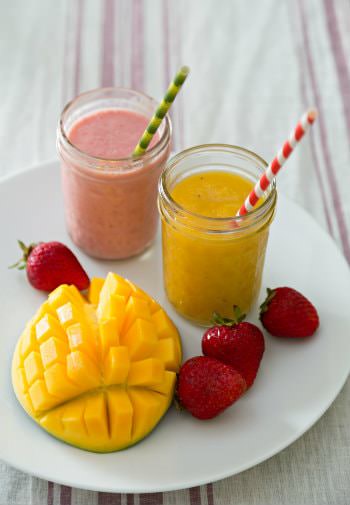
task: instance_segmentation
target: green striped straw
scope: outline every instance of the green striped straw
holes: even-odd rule
[[[148,147],[154,135],[158,129],[163,119],[167,113],[181,88],[189,73],[189,66],[182,66],[169,86],[165,95],[162,101],[151,119],[138,144],[133,152],[133,156],[138,156],[143,154]]]

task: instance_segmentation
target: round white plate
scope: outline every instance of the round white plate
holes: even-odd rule
[[[201,330],[180,318],[167,303],[162,286],[161,253],[159,236],[153,247],[137,259],[119,262],[95,261],[75,249],[65,231],[58,163],[52,162],[4,180],[0,185],[0,224],[1,236],[0,259],[0,323],[1,327],[0,350],[1,418],[0,441],[0,458],[14,467],[39,477],[75,487],[114,492],[156,492],[189,487],[213,481],[238,473],[272,456],[297,439],[318,420],[338,394],[349,373],[350,337],[350,278],[348,266],[333,242],[304,211],[280,195],[277,216],[271,230],[261,300],[264,296],[266,286],[275,287],[285,285],[297,288],[313,301],[320,314],[321,326],[315,337],[301,342],[276,339],[266,334],[266,350],[255,385],[243,398],[217,418],[209,421],[198,421],[185,412],[179,412],[172,408],[151,435],[137,445],[125,451],[105,455],[86,452],[67,445],[51,437],[29,418],[18,403],[12,390],[10,375],[11,356],[16,342],[25,324],[46,296],[29,287],[24,272],[10,270],[6,267],[16,261],[20,253],[16,240],[21,239],[27,243],[34,241],[60,240],[72,247],[91,276],[103,276],[111,269],[133,280],[163,304],[179,327],[183,341],[185,358],[200,354]],[[252,310],[249,320],[257,323],[257,310]]]

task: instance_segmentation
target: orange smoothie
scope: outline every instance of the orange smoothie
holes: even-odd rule
[[[175,182],[169,190],[169,203],[159,202],[162,218],[163,262],[165,290],[170,301],[179,313],[194,322],[204,325],[209,325],[214,311],[226,317],[232,317],[232,305],[238,305],[244,312],[248,312],[257,297],[260,289],[269,225],[273,217],[274,205],[268,214],[262,218],[264,201],[256,211],[260,219],[249,216],[243,221],[232,224],[232,220],[247,195],[253,187],[254,182],[243,176],[230,171],[210,169],[189,175]],[[175,212],[169,211],[167,204],[174,206]]]

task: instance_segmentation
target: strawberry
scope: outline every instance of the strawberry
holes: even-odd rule
[[[186,361],[182,366],[179,372],[177,388],[177,398],[179,403],[195,417],[201,419],[209,419],[214,417],[231,405],[242,395],[246,388],[246,384],[242,376],[235,370],[231,367],[213,358],[204,356],[197,356]]]
[[[267,297],[260,308],[260,320],[269,333],[275,336],[280,337],[302,338],[310,336],[314,334],[319,325],[319,318],[316,309],[308,299],[299,292],[294,289],[287,287],[280,287],[272,290],[267,288]]]
[[[244,377],[248,388],[252,385],[256,377],[265,348],[264,338],[260,329],[256,326],[248,322],[243,322],[245,315],[241,314],[239,308],[234,306],[234,319],[223,318],[214,312],[213,321],[217,324],[205,332],[202,338],[202,351],[204,355],[213,357],[234,368]]]
[[[43,242],[26,246],[23,242],[19,241],[18,242],[23,252],[23,256],[16,264],[11,266],[10,268],[26,269],[29,282],[34,288],[44,291],[51,291],[61,284],[73,284],[80,290],[87,289],[90,283],[89,278],[74,254],[63,244],[59,242]]]

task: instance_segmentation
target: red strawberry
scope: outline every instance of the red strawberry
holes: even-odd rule
[[[217,324],[205,332],[202,339],[202,350],[203,354],[213,357],[234,368],[244,377],[248,388],[252,385],[256,377],[265,348],[264,338],[260,329],[256,326],[248,322],[242,322],[245,316],[241,314],[239,308],[234,306],[235,319],[222,318],[218,314],[214,313],[213,319]]]
[[[13,267],[17,267],[20,269],[26,269],[28,279],[31,285],[37,289],[44,291],[51,291],[61,284],[73,284],[80,290],[87,289],[90,283],[89,278],[74,254],[63,244],[59,242],[42,242],[38,244],[32,244],[27,247],[23,242],[19,241],[18,242],[23,252],[23,256]]]
[[[177,396],[179,403],[195,417],[202,419],[209,419],[214,417],[231,405],[242,395],[246,388],[246,384],[242,376],[235,370],[231,367],[213,358],[202,356],[198,356],[190,359],[183,364],[179,372],[177,388]]]
[[[315,308],[309,300],[299,292],[289,287],[280,287],[272,290],[267,288],[267,297],[260,308],[260,319],[264,327],[273,335],[279,337],[284,337],[301,338],[310,336],[314,334],[319,325],[319,319],[318,314]]]

